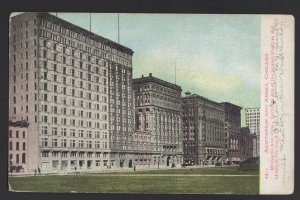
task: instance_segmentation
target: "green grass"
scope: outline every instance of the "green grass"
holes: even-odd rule
[[[141,171],[122,173],[107,173],[91,175],[48,176],[16,177],[10,177],[9,182],[12,190],[21,191],[44,192],[75,192],[110,193],[141,193],[164,194],[185,194],[189,193],[206,194],[259,194],[259,176],[253,176],[249,177],[241,176],[236,177],[232,176],[172,176],[172,174],[201,174],[205,173],[210,174],[239,174],[256,173],[254,172],[239,172],[234,168],[220,170],[220,168],[207,168],[205,169],[186,169],[147,171]],[[144,174],[157,174],[157,176],[142,176]],[[135,174],[142,175],[140,176],[126,176],[126,174]],[[167,174],[171,176],[158,176],[161,174]]]
[[[138,169],[134,172],[135,171],[127,172],[110,172],[113,174],[206,174],[223,175],[221,174],[228,175],[259,175],[259,171],[258,170],[244,171],[239,171],[237,167],[228,167],[224,168],[220,167],[215,167],[211,168],[193,168],[177,169],[159,170],[155,170],[139,171],[139,169]]]

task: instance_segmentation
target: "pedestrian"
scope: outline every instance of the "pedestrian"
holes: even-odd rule
[[[41,170],[38,166],[38,174],[41,175]]]
[[[35,168],[34,170],[35,175],[34,173],[35,177],[37,173],[37,170]]]
[[[134,171],[136,171],[136,166],[134,166]]]

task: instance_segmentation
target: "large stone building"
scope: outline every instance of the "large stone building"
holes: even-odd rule
[[[224,107],[218,103],[215,102],[198,95],[187,92],[185,97],[183,97],[183,138],[184,160],[185,164],[199,165],[210,164],[223,163],[226,159],[225,139],[224,128],[224,122],[225,118]]]
[[[9,121],[9,167],[11,172],[27,172],[27,167],[28,161],[27,156],[28,144],[27,146],[28,140],[27,142],[28,136],[28,132],[27,130],[29,125],[27,121]]]
[[[225,144],[227,151],[227,161],[230,162],[240,162],[241,160],[240,141],[239,141],[241,130],[241,114],[240,112],[242,108],[239,106],[226,102],[220,104],[224,107],[225,115],[225,124],[224,122],[225,130]]]
[[[180,166],[182,161],[182,124],[181,120],[182,115],[181,100],[181,87],[167,82],[152,76],[151,72],[148,77],[143,77],[135,79],[133,81],[135,104],[135,131],[133,137],[133,149],[139,152],[135,158],[135,165],[146,166]]]
[[[24,13],[11,18],[10,26],[9,69],[9,119],[13,121],[25,120],[29,123],[28,130],[27,168],[29,172],[39,167],[44,172],[56,172],[78,170],[96,170],[109,167],[122,166],[124,162],[130,167],[132,148],[131,137],[133,128],[132,79],[132,50],[119,44],[104,38],[47,13]]]
[[[260,115],[260,108],[247,108],[246,111],[246,124],[249,128],[252,135],[254,135],[253,148],[253,156],[255,157],[259,157],[260,153]]]

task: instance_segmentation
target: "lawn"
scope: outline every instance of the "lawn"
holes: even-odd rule
[[[230,175],[259,175],[259,171],[257,170],[243,171],[239,171],[237,167],[212,167],[210,168],[187,168],[177,169],[159,170],[155,170],[139,171],[139,169],[136,169],[136,171],[126,172],[112,172],[110,173],[117,174],[203,174]]]
[[[141,193],[164,194],[185,194],[190,193],[205,194],[209,193],[220,194],[259,194],[259,176],[185,176],[172,176],[171,172],[172,170],[173,175],[180,174],[201,174],[205,171],[211,174],[220,174],[220,170],[217,168],[211,168],[203,171],[199,169],[189,169],[167,170],[135,172],[138,176],[126,176],[128,173],[107,173],[91,175],[86,174],[62,176],[47,176],[25,177],[10,177],[9,182],[12,190],[22,191],[45,192],[69,192],[114,193]],[[232,169],[223,169],[223,173],[234,174]],[[149,173],[158,175],[156,176],[147,176]],[[160,176],[160,174],[165,174],[170,176]],[[142,173],[146,175],[144,177]]]

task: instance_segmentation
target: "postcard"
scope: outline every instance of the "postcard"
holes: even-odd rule
[[[8,181],[9,191],[32,192],[162,194],[292,194],[294,190],[294,19],[292,15],[200,14],[75,13],[39,12],[11,13],[9,20],[9,118]]]

